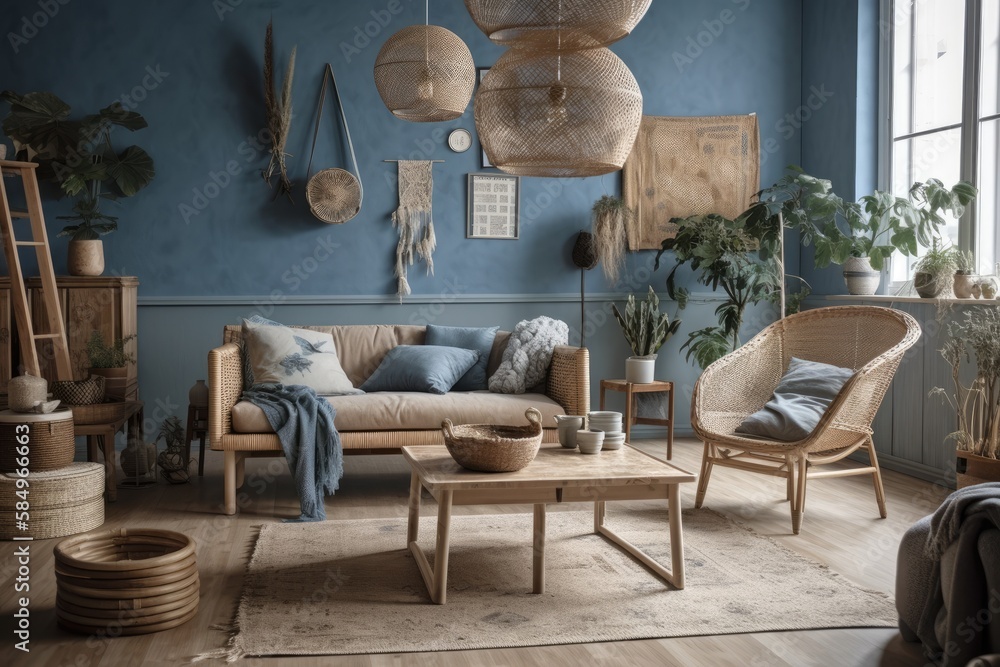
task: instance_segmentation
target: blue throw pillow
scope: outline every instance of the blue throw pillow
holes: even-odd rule
[[[359,387],[366,392],[393,391],[407,391],[446,394],[464,374],[475,365],[479,358],[479,352],[453,347],[420,345],[400,345],[389,351],[373,374]]]
[[[804,439],[815,429],[824,413],[836,397],[844,385],[854,374],[853,370],[823,363],[804,360],[793,357],[786,372],[781,379],[770,401],[761,409],[744,420],[736,432],[786,442],[794,442]]]
[[[473,367],[463,376],[459,380],[452,389],[456,391],[471,391],[488,389],[487,382],[487,367],[498,327],[482,328],[427,325],[425,345],[456,347],[479,352],[479,359]]]

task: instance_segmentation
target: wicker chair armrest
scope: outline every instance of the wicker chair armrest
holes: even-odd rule
[[[208,357],[208,371],[210,391],[209,402],[209,428],[210,446],[214,449],[221,448],[221,437],[232,432],[231,411],[242,393],[243,385],[241,354],[239,346],[235,343],[228,343],[210,351]]]
[[[566,346],[558,346],[554,350],[547,377],[546,394],[561,405],[568,415],[586,415],[590,408],[590,384],[589,351],[585,348]]]
[[[733,415],[748,416],[764,405],[773,393],[783,373],[780,333],[766,329],[741,347],[710,365],[701,375],[695,385],[691,405],[691,420],[695,431],[702,438],[727,427],[715,423],[711,415],[716,415],[726,422],[733,422]]]

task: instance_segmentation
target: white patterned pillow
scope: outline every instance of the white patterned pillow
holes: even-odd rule
[[[243,321],[243,337],[248,350],[255,383],[274,383],[309,386],[322,395],[363,394],[361,390],[354,388],[340,364],[332,336],[328,333],[288,327],[259,318]]]

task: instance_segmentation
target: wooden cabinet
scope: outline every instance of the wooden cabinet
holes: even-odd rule
[[[137,333],[137,304],[138,278],[128,276],[102,276],[92,277],[58,276],[56,282],[67,335],[71,362],[75,379],[86,379],[89,364],[85,346],[93,331],[100,331],[107,342]],[[27,280],[33,324],[37,332],[46,330],[44,304],[40,297],[41,281],[36,277]],[[56,378],[51,341],[38,341],[39,361],[43,377],[51,381]],[[136,400],[138,393],[138,363],[128,366],[126,398]],[[126,350],[137,359],[137,339],[126,344]],[[0,296],[0,312],[5,302]],[[11,331],[16,329],[11,321]],[[11,347],[8,341],[8,354]]]
[[[12,318],[10,295],[10,279],[5,277],[0,277],[0,392],[2,405],[6,405],[7,383],[12,376],[13,361],[12,357],[14,325]]]

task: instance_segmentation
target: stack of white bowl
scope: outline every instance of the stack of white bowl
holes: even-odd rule
[[[590,431],[602,431],[604,435],[601,443],[595,451],[586,453],[595,453],[602,450],[616,450],[621,448],[625,440],[625,435],[622,431],[622,413],[613,411],[595,411],[588,413],[588,423]]]

